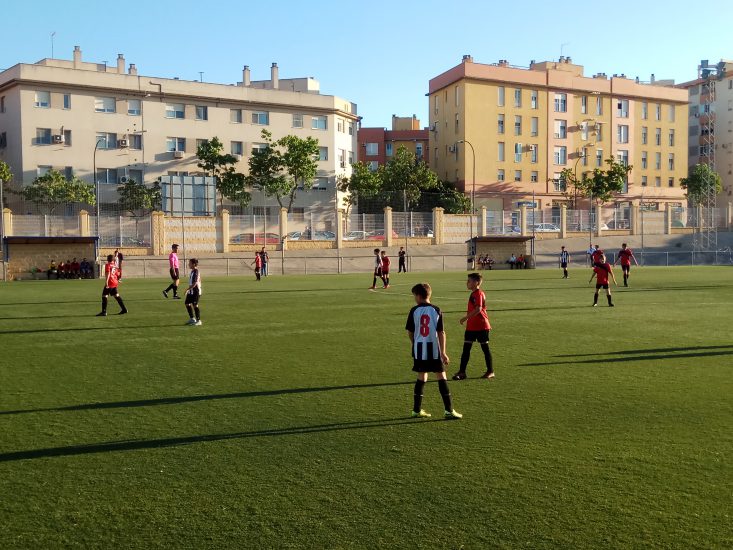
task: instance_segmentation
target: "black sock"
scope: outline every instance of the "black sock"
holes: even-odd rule
[[[450,391],[448,385],[447,380],[441,379],[438,382],[439,389],[444,405],[444,409],[447,411],[452,411],[452,401]]]
[[[175,285],[171,285],[172,287],[173,292],[173,296],[177,296],[178,286],[178,285],[173,284]]]
[[[173,289],[174,288],[174,284],[172,282],[165,290],[164,292],[167,292]]]
[[[375,273],[373,280],[372,287],[376,287],[376,285],[377,277]]]
[[[611,295],[607,295],[608,304],[611,305],[612,303],[612,299]]]
[[[385,277],[385,281],[387,286],[389,286],[389,277],[387,277],[389,276]]]
[[[108,298],[105,296],[103,296],[102,301],[102,312],[106,312],[107,310]]]
[[[126,311],[126,308],[120,296],[116,296],[115,298],[121,309],[121,311]]]
[[[598,294],[597,292],[594,296],[594,305],[597,304],[598,298]]]
[[[195,304],[193,308],[195,313],[195,317],[199,322],[201,319],[199,306]]]
[[[423,390],[425,382],[421,380],[416,380],[414,388],[414,400],[413,411],[417,413],[420,412],[423,395]]]
[[[459,372],[465,373],[470,357],[470,355],[472,344],[471,342],[464,342],[463,349],[460,362]]]
[[[188,312],[190,318],[195,318],[195,317],[192,305],[190,304],[186,304],[186,308]]]
[[[567,269],[565,269],[563,270],[564,274],[564,278],[565,276],[567,279],[568,273]]]
[[[488,343],[481,343],[480,346],[484,354],[486,365],[486,369],[488,373],[493,373],[493,362],[491,352]]]

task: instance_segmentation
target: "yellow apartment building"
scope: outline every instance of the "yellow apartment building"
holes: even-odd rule
[[[453,182],[467,193],[475,189],[476,204],[492,210],[513,210],[519,202],[535,200],[538,208],[558,208],[562,204],[587,209],[580,199],[566,196],[564,185],[559,176],[563,169],[572,169],[579,175],[605,165],[603,160],[612,157],[633,166],[626,189],[616,199],[621,207],[635,202],[650,210],[663,210],[667,202],[682,206],[686,199],[678,180],[687,175],[687,91],[673,88],[670,80],[645,83],[620,75],[597,74],[591,77],[584,76],[583,67],[564,57],[557,62],[531,63],[529,68],[513,67],[503,60],[495,64],[476,64],[470,56],[464,56],[461,63],[429,81],[430,163],[440,178]]]

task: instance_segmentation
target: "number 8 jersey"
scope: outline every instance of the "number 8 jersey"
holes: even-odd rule
[[[409,313],[406,325],[406,330],[414,334],[414,340],[412,353],[415,361],[430,361],[428,362],[440,361],[440,350],[437,333],[444,331],[442,314],[439,308],[431,304],[427,303],[413,307]]]

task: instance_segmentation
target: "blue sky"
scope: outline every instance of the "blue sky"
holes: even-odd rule
[[[700,4],[677,0],[617,0],[613,2],[525,0],[519,2],[466,0],[383,1],[288,0],[264,2],[222,0],[165,2],[156,0],[103,3],[83,0],[21,2],[3,0],[3,44],[12,46],[0,48],[0,70],[20,62],[34,62],[51,54],[50,33],[55,31],[55,57],[70,59],[74,45],[81,46],[86,61],[113,63],[120,52],[145,75],[195,80],[203,70],[204,81],[230,83],[240,80],[243,64],[251,66],[253,79],[268,79],[271,62],[278,62],[281,77],[312,76],[320,80],[322,93],[339,95],[357,103],[365,126],[389,126],[392,113],[404,116],[415,114],[426,124],[428,80],[460,62],[462,54],[472,54],[476,62],[492,63],[502,59],[524,67],[532,60],[556,59],[562,52],[584,66],[586,73],[621,73],[647,81],[652,72],[659,78],[675,78],[678,82],[695,78],[699,59],[733,58],[733,42],[730,38],[733,0],[708,0]]]

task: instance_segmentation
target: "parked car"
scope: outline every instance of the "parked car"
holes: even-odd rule
[[[335,240],[336,236],[334,232],[328,231],[315,231],[313,234],[312,240],[316,241],[329,240]]]
[[[556,225],[551,223],[538,223],[533,226],[534,232],[559,232],[560,228]]]
[[[287,239],[290,240],[298,240],[302,237],[302,232],[298,231],[293,231],[295,232],[289,232],[287,235]]]
[[[343,240],[347,241],[364,240],[367,236],[367,232],[363,231],[350,231],[344,236]]]
[[[605,225],[609,229],[615,229],[624,230],[629,229],[630,225],[629,224],[629,220],[625,219],[621,219],[619,220],[611,220]],[[602,224],[602,229],[604,229],[603,226]]]
[[[251,233],[242,233],[230,238],[230,243],[235,244],[280,244],[280,235],[273,233],[259,233],[255,234]]]
[[[367,233],[366,239],[369,240],[381,241],[385,240],[385,230],[381,229],[383,230],[378,230]],[[393,230],[392,233],[392,239],[399,239],[399,236],[397,232]]]

